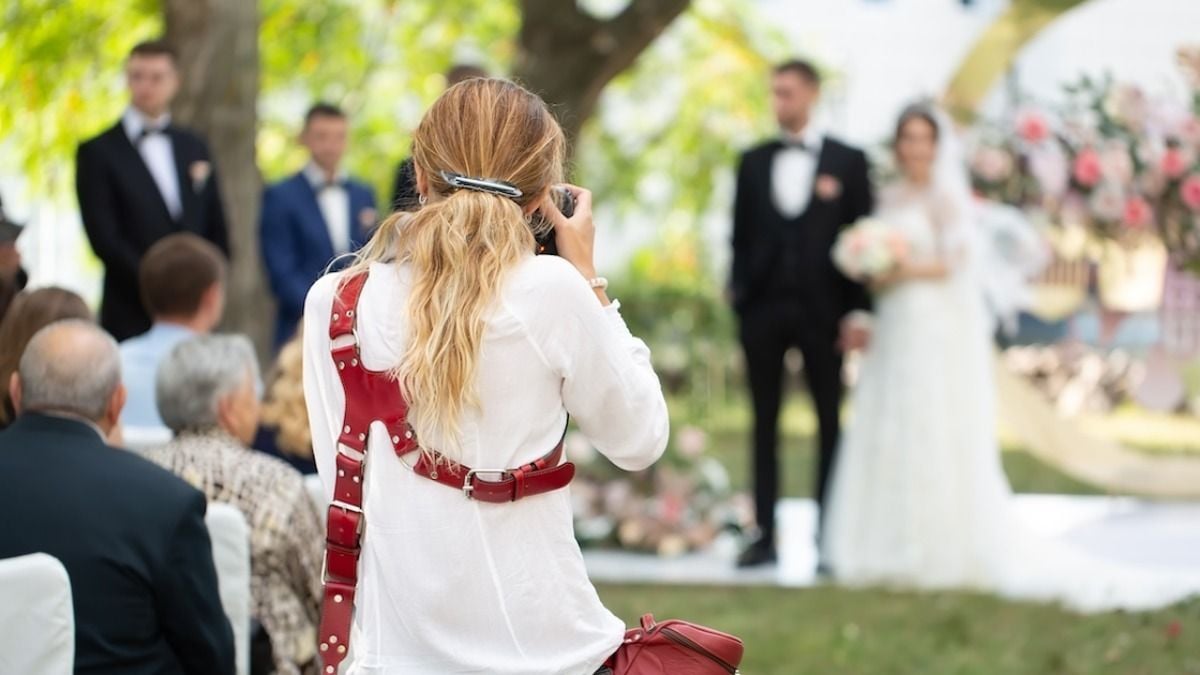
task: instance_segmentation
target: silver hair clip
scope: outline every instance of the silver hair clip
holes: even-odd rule
[[[447,171],[440,171],[441,177],[454,189],[467,189],[500,195],[513,199],[523,197],[523,192],[512,184],[500,181],[476,178],[470,177]]]

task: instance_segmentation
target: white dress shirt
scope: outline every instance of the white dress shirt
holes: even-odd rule
[[[303,170],[304,175],[316,193],[318,204],[328,231],[335,255],[339,255],[349,252],[351,245],[349,196],[345,184],[348,175],[340,169],[332,182],[328,181],[324,171],[311,162]]]
[[[785,134],[785,146],[774,155],[772,166],[772,195],[774,203],[780,214],[790,219],[800,216],[808,206],[812,196],[814,181],[823,140],[822,133],[811,123],[798,135]],[[797,146],[803,144],[803,148]]]
[[[154,120],[147,119],[144,114],[132,107],[128,107],[123,115],[122,122],[125,132],[142,158],[154,181],[173,219],[178,220],[183,213],[179,179],[171,140],[164,132],[170,121],[170,114],[165,114]],[[143,130],[149,127],[159,130],[142,138]]]
[[[395,453],[378,423],[370,437],[364,502],[366,525],[353,632],[351,675],[441,675],[452,673],[592,675],[622,641],[625,625],[604,607],[589,580],[573,530],[570,488],[501,504],[471,501],[462,493],[415,474]],[[646,345],[631,335],[614,304],[603,308],[582,276],[561,257],[530,255],[510,271],[488,316],[475,382],[479,407],[465,409],[457,438],[463,463],[477,469],[509,468],[538,459],[558,443],[569,411],[579,429],[599,451],[624,470],[642,470],[661,456],[668,438],[668,412]],[[335,287],[343,274],[332,274],[317,281],[308,295],[304,320],[304,385],[315,458],[327,497],[333,494],[335,443],[342,425],[345,397],[330,353],[329,320]],[[408,265],[373,264],[356,315],[362,363],[370,369],[388,369],[400,361],[408,334],[404,309],[413,281]],[[448,445],[426,436],[427,447],[444,448]]]

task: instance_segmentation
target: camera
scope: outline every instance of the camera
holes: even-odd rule
[[[531,224],[532,229],[534,233],[537,246],[536,253],[540,255],[558,255],[555,237],[555,232],[552,222],[539,212],[534,214]],[[575,197],[569,190],[560,186],[552,186],[550,195],[552,201],[565,218],[569,218],[573,216],[575,209]]]

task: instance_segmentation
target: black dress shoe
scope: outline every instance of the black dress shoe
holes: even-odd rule
[[[742,551],[738,558],[737,563],[737,568],[747,568],[776,563],[777,559],[776,547],[773,542],[767,538],[761,538],[752,543]]]
[[[832,568],[827,562],[821,562],[816,566],[815,575],[818,581],[833,581],[835,576]]]

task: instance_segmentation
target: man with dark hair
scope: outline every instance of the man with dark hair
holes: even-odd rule
[[[140,265],[139,276],[143,304],[153,320],[153,326],[144,334],[125,340],[120,347],[122,367],[129,396],[122,418],[123,424],[133,427],[163,427],[156,403],[155,384],[159,364],[176,344],[188,338],[212,331],[221,320],[224,307],[227,264],[221,251],[210,243],[193,234],[181,233],[167,236],[149,248]]]
[[[277,300],[276,346],[282,345],[293,335],[302,312],[307,291],[336,257],[357,251],[368,239],[377,219],[374,194],[368,185],[349,177],[342,165],[348,142],[348,121],[342,109],[327,103],[317,103],[307,111],[300,141],[310,152],[310,161],[299,173],[267,188],[264,194],[261,215],[261,248],[270,283]]]
[[[746,567],[775,561],[775,512],[779,484],[777,448],[784,354],[794,346],[802,352],[806,379],[816,409],[819,435],[816,501],[822,507],[839,437],[839,409],[843,391],[841,376],[842,350],[860,347],[866,340],[865,330],[855,314],[870,305],[865,289],[844,276],[834,267],[830,252],[842,228],[872,211],[872,194],[865,153],[823,134],[811,118],[821,89],[818,71],[805,61],[789,61],[774,68],[771,83],[772,102],[781,135],[744,153],[738,169],[733,220],[733,258],[729,296],[738,315],[754,409],[753,464],[756,512],[761,536],[744,551],[738,563]]]
[[[774,68],[774,74],[779,75],[787,73],[793,74],[801,78],[809,85],[819,90],[821,83],[821,78],[820,74],[812,64],[806,61],[797,59],[782,62]]]
[[[416,187],[416,180],[411,157],[402,161],[396,170],[391,207],[393,211],[411,211],[419,208],[419,197]],[[463,64],[456,64],[449,69],[445,75],[447,88],[470,79],[489,77],[487,71],[477,65]]]
[[[117,424],[124,398],[117,347],[111,337],[89,321],[67,320],[48,325],[32,337],[8,386],[19,415],[12,426],[0,433],[0,475],[11,477],[0,499],[6,520],[0,543],[0,559],[42,551],[59,559],[69,574],[74,615],[75,673],[120,673],[124,675],[232,675],[235,671],[233,635],[221,603],[211,544],[205,522],[206,501],[203,494],[169,472],[128,451],[109,446],[105,440]]]
[[[180,85],[175,55],[165,42],[144,42],[134,47],[126,61],[126,79],[132,101],[120,120],[112,128],[80,145],[77,153],[76,188],[84,226],[93,249],[106,267],[100,316],[101,325],[119,340],[142,333],[150,327],[150,318],[141,304],[138,270],[142,256],[157,240],[176,232],[190,232],[209,240],[228,256],[228,235],[223,207],[208,147],[198,135],[172,124],[169,107]]]

